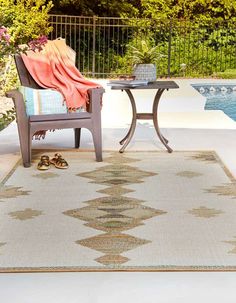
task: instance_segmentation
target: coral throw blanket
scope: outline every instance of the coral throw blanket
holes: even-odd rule
[[[72,49],[68,46],[66,44],[64,39],[58,39],[56,40],[48,40],[48,41],[40,52],[28,51],[26,55],[22,53],[22,58],[27,69],[33,78],[41,87],[54,89],[62,93],[68,109],[73,111],[89,102],[88,93],[88,89],[93,88],[100,87],[100,85],[84,78],[75,65],[75,55]]]

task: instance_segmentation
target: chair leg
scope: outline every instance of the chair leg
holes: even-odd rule
[[[12,90],[6,93],[7,97],[12,98],[14,102],[16,113],[16,118],[18,130],[18,132],[20,144],[21,153],[24,167],[29,167],[31,163],[31,143],[30,128],[28,116],[26,115],[25,104],[23,97],[23,95],[17,90]]]
[[[75,148],[79,148],[80,146],[80,142],[81,132],[81,128],[75,128],[74,131],[75,144]]]
[[[31,138],[29,132],[30,131],[19,130],[20,147],[21,151],[22,159],[24,168],[25,167],[30,167],[31,165]]]
[[[92,135],[94,144],[96,159],[97,162],[101,162],[103,161],[102,154],[102,135],[101,128],[99,127],[95,127],[97,128],[93,128]]]

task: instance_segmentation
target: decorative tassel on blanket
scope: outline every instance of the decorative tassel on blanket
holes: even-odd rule
[[[47,130],[46,132],[46,130],[42,130],[35,132],[33,136],[34,139],[37,140],[44,139],[46,135]],[[50,133],[52,131],[53,132],[56,130],[50,130]]]
[[[42,131],[36,131],[38,132],[34,133],[33,138],[36,140],[44,139],[46,134],[46,131],[44,130],[40,130]]]

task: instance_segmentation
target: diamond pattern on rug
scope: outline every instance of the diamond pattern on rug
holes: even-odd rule
[[[202,176],[202,175],[203,174],[192,171],[180,171],[182,172],[178,172],[176,175],[181,177],[192,178]]]
[[[129,258],[121,256],[122,255],[117,255],[114,254],[110,255],[105,255],[101,257],[94,259],[98,262],[104,265],[110,266],[108,265],[112,264],[120,265],[127,262],[128,260],[129,262]]]
[[[30,191],[26,191],[21,189],[23,187],[6,186],[0,186],[0,202],[2,202],[6,200],[6,199],[13,198],[23,195],[27,195],[31,192]]]
[[[44,173],[39,173],[32,176],[34,177],[42,179],[48,179],[52,178],[59,177],[59,175],[55,173],[51,172],[42,172]]]
[[[210,189],[206,189],[207,192],[212,193],[219,194],[217,195],[224,196],[229,196],[233,198],[234,199],[236,199],[236,183],[234,182],[235,183],[230,183],[218,186],[216,186]]]
[[[189,213],[197,217],[205,218],[209,218],[214,217],[223,213],[224,213],[224,212],[220,210],[212,209],[202,206],[196,209],[189,210],[188,213]]]
[[[43,212],[38,210],[34,210],[30,208],[27,208],[21,211],[10,212],[8,215],[15,219],[21,220],[25,220],[32,219],[43,214]]]
[[[117,185],[117,186],[114,187],[114,186],[110,188],[107,188],[102,190],[98,190],[97,192],[106,194],[111,195],[122,195],[132,192],[134,192],[134,190],[129,189],[121,187],[122,186]]]
[[[191,156],[191,160],[192,159],[205,162],[208,163],[217,163],[217,161],[216,157],[213,153],[205,152],[199,152],[195,154],[196,155]]]
[[[141,205],[144,201],[136,199],[124,197],[123,196],[117,197],[113,195],[110,197],[99,198],[89,201],[84,202],[90,205],[85,207],[66,211],[64,214],[87,222],[86,225],[95,229],[113,233],[114,232],[128,230],[143,224],[142,221],[159,215],[165,214],[166,212]]]
[[[112,233],[105,233],[107,234],[103,234],[85,239],[76,241],[76,243],[93,249],[106,254],[106,255],[110,255],[114,256],[135,248],[139,246],[150,242],[150,241],[125,234],[119,233],[118,234]]]
[[[165,214],[165,211],[155,209],[142,205],[145,201],[123,196],[132,191],[122,186],[138,183],[142,183],[144,178],[151,176],[157,175],[156,173],[148,172],[126,164],[135,162],[140,160],[116,155],[105,160],[110,164],[92,171],[78,174],[78,176],[92,179],[91,183],[106,185],[110,187],[97,192],[108,194],[109,196],[83,202],[89,205],[78,209],[66,210],[63,214],[88,222],[84,225],[107,233],[89,238],[76,241],[77,244],[82,245],[107,254],[94,260],[105,265],[113,265],[113,266],[127,262],[129,259],[118,254],[134,249],[141,245],[149,243],[151,241],[121,233],[143,224],[143,221],[153,217]]]

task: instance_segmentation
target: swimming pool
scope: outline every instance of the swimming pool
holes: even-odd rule
[[[204,96],[206,97],[206,101],[205,108],[207,110],[221,110],[226,114],[232,119],[236,122],[236,84],[214,84],[211,83],[207,84],[192,84],[192,88],[193,87],[200,93]]]

